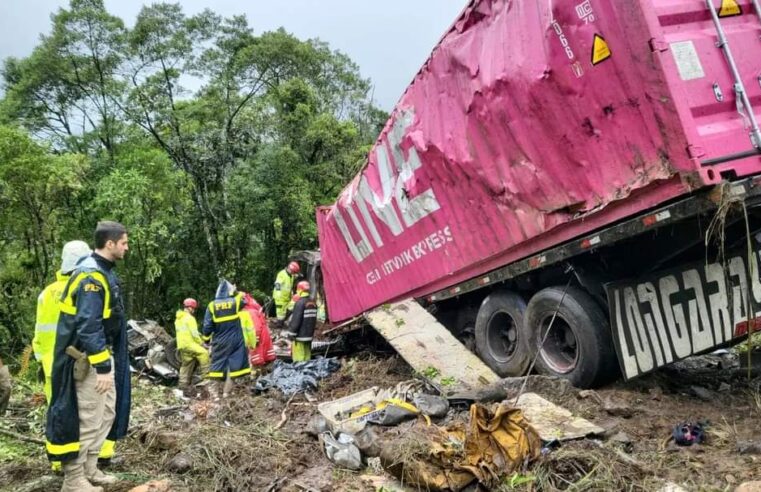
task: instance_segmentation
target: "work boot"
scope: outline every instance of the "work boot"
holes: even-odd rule
[[[112,475],[106,474],[97,468],[98,455],[96,454],[88,455],[88,457],[84,467],[85,474],[87,478],[92,484],[99,485],[111,485],[119,482],[119,479]]]
[[[233,386],[234,384],[232,379],[228,376],[224,383],[222,391],[222,398],[224,399],[228,398],[231,392],[232,392]]]
[[[76,465],[72,464],[64,466],[64,479],[61,492],[104,492],[102,487],[92,485],[85,476],[83,465]]]

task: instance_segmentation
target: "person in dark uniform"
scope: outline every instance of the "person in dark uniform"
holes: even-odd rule
[[[115,262],[122,259],[128,250],[127,230],[121,223],[107,221],[98,223],[95,233],[95,252],[79,262],[63,291],[59,305],[61,312],[57,326],[52,368],[51,400],[47,411],[46,442],[47,455],[51,462],[59,461],[63,463],[64,479],[62,492],[98,492],[103,490],[98,485],[108,485],[119,481],[116,477],[105,474],[97,468],[98,454],[105,441],[121,439],[127,434],[130,406],[130,372],[127,348],[126,318],[119,280],[114,271]]]
[[[242,293],[236,293],[236,287],[228,281],[223,279],[217,289],[214,301],[210,302],[206,311],[202,328],[202,339],[207,342],[211,341],[211,364],[207,377],[217,382],[216,387],[217,394],[227,398],[228,393],[224,389],[224,383],[227,379],[234,380],[251,373],[243,330],[243,323],[251,318],[247,315],[241,316],[244,302]]]

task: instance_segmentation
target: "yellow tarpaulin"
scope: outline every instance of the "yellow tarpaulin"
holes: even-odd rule
[[[418,457],[409,462],[400,462],[396,457],[390,456],[383,460],[389,465],[389,470],[406,484],[428,490],[444,490],[459,491],[475,480],[487,486],[496,485],[500,476],[512,473],[539,456],[541,448],[541,440],[536,432],[525,419],[521,411],[501,403],[490,408],[475,403],[470,409],[470,419],[467,425],[457,424],[443,429],[431,440],[427,456]]]

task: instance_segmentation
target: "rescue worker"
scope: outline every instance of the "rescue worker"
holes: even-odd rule
[[[8,367],[4,365],[2,360],[0,357],[0,417],[4,416],[8,405],[12,389],[11,378]]]
[[[95,233],[95,252],[80,262],[65,287],[59,304],[61,312],[58,323],[53,356],[51,401],[47,412],[46,441],[47,454],[50,460],[63,462],[64,478],[62,492],[100,492],[103,488],[96,486],[117,483],[117,479],[97,469],[98,452],[107,438],[113,441],[124,437],[127,432],[130,404],[130,377],[127,347],[126,320],[119,280],[113,270],[116,262],[122,259],[128,250],[128,238],[126,228],[118,222],[98,222]]]
[[[44,375],[44,391],[48,405],[50,404],[51,394],[53,353],[56,337],[56,329],[60,314],[59,301],[62,293],[79,261],[92,253],[88,245],[83,241],[75,240],[65,244],[62,250],[60,270],[56,274],[56,281],[47,286],[38,297],[35,332],[32,342],[35,358],[40,362]],[[108,465],[114,453],[115,442],[107,439],[100,450],[99,457],[99,464]],[[55,461],[50,466],[55,471],[59,471],[62,463]]]
[[[285,334],[286,338],[293,339],[292,348],[292,358],[293,362],[307,361],[311,359],[311,346],[317,319],[317,306],[315,301],[310,298],[310,285],[308,281],[300,281],[297,286],[297,295],[299,298],[295,304],[288,331]]]
[[[277,274],[272,295],[276,308],[276,325],[279,329],[283,328],[285,322],[288,306],[291,301],[293,285],[296,276],[300,271],[300,266],[296,261],[291,261],[288,266]]]
[[[253,369],[258,366],[263,366],[274,360],[276,356],[270,333],[267,325],[266,318],[262,308],[250,294],[244,294],[244,300],[245,304],[244,309],[250,315],[255,332],[257,342],[254,348],[249,350],[249,362]]]
[[[202,340],[211,342],[211,365],[207,377],[216,382],[216,393],[226,399],[229,393],[229,388],[222,384],[228,379],[233,380],[251,373],[246,347],[246,340],[244,332],[250,316],[240,316],[244,302],[242,294],[236,294],[236,287],[228,281],[223,279],[220,283],[216,292],[214,301],[210,302],[206,311],[202,328]]]
[[[56,281],[47,286],[38,297],[35,329],[35,333],[32,343],[35,359],[41,363],[45,378],[44,391],[48,404],[51,397],[51,374],[53,359],[53,353],[56,337],[56,329],[60,314],[59,301],[62,293],[80,259],[93,253],[84,241],[70,241],[65,244],[62,250],[60,270],[56,274]]]
[[[183,301],[183,310],[177,310],[175,324],[177,346],[180,353],[181,364],[179,380],[179,388],[185,390],[191,385],[194,372],[197,367],[201,376],[205,378],[209,370],[209,354],[202,341],[194,314],[198,305],[196,299],[188,298]]]

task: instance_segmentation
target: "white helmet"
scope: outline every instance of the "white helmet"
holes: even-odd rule
[[[84,256],[89,256],[92,252],[88,245],[84,241],[77,240],[71,241],[65,244],[62,251],[62,255],[61,272],[66,274],[75,270],[80,259]]]

